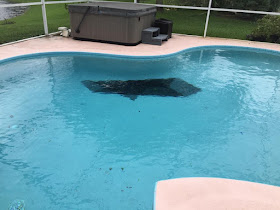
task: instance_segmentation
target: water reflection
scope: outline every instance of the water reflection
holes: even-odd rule
[[[0,7],[0,20],[2,20],[9,19],[15,17],[24,13],[28,7],[10,7],[4,8]],[[0,0],[0,5],[3,4],[9,4],[9,2],[4,0]]]

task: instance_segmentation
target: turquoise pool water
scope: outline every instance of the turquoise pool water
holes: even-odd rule
[[[7,209],[15,199],[24,200],[27,210],[48,209],[107,209],[112,210],[152,209],[154,184],[158,180],[182,177],[219,177],[245,180],[276,185],[280,185],[280,58],[279,54],[250,49],[219,47],[193,49],[165,57],[140,58],[74,53],[52,53],[20,58],[0,63],[0,209]],[[201,91],[187,97],[140,96],[135,100],[116,94],[93,93],[80,82],[84,80],[142,80],[159,78],[179,78],[201,89]]]

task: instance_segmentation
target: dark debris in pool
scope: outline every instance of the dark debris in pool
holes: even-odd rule
[[[169,78],[167,79],[156,79],[136,80],[132,80],[124,81],[118,80],[96,81],[86,80],[81,82],[91,91],[99,93],[110,94],[119,94],[134,100],[140,95],[145,96],[149,95],[158,96],[182,97],[186,97],[201,91],[201,89],[192,85],[181,79],[177,78]]]

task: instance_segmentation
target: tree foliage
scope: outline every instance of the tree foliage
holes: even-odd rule
[[[280,6],[280,0],[213,0],[212,3],[212,7],[226,8],[235,9],[255,10],[264,11],[272,11],[274,12],[279,10]],[[209,0],[164,0],[164,2],[162,3],[169,4],[179,5],[196,6],[200,6],[207,7],[209,2]],[[161,0],[156,0],[157,3],[163,1]]]
[[[251,34],[247,36],[248,39],[256,41],[265,41],[269,42],[280,43],[280,16],[272,16],[266,15],[268,16],[264,16],[262,19],[258,20],[258,25],[256,29]]]
[[[279,8],[280,4],[280,0],[213,0],[212,6],[215,7],[229,8],[238,9],[254,10],[267,11],[277,11]]]

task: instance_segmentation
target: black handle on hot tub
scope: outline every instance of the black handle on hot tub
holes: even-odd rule
[[[88,6],[86,11],[83,16],[78,26],[75,31],[76,33],[80,33],[80,27],[85,17],[89,11],[90,10],[90,6]]]

